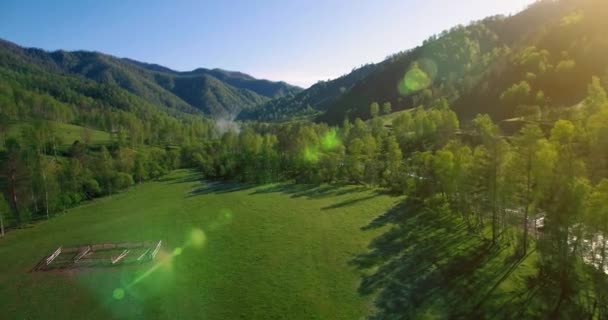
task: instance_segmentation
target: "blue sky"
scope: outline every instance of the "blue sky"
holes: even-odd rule
[[[490,15],[514,13],[523,9],[534,0],[361,0],[263,0],[169,1],[99,0],[49,1],[1,0],[0,5],[0,37],[27,47],[37,47],[49,50],[93,50],[147,62],[156,63],[178,70],[189,70],[201,67],[243,71],[259,78],[286,81],[303,87],[350,72],[353,68],[369,62],[378,62],[393,53],[414,47],[430,36],[458,24],[464,24]]]

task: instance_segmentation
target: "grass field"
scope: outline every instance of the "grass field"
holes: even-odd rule
[[[162,181],[143,184],[125,193],[94,201],[48,221],[8,233],[5,239],[0,239],[0,318],[13,319],[125,319],[361,319],[372,310],[370,299],[357,294],[361,273],[348,263],[355,256],[364,252],[371,239],[385,230],[361,231],[374,217],[384,213],[402,199],[355,187],[272,185],[253,187],[222,183],[202,183],[192,171],[176,171]],[[28,272],[40,259],[58,247],[99,242],[158,240],[164,243],[159,259],[162,263],[128,267],[46,272]]]
[[[83,139],[83,135],[84,127],[76,125],[56,122],[53,122],[53,127],[56,133],[61,139],[63,148],[69,146],[75,141]],[[106,144],[110,142],[111,138],[109,133],[100,130],[90,129],[91,144]],[[23,127],[29,123],[26,122],[14,122],[10,124],[7,134],[9,136],[16,137],[20,136]]]

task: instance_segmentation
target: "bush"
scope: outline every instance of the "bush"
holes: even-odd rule
[[[131,175],[127,173],[121,172],[120,172],[115,175],[113,183],[115,190],[122,190],[126,189],[134,184],[134,181]]]
[[[90,178],[92,179],[86,180],[83,184],[83,188],[85,193],[90,197],[95,197],[101,194],[102,192],[101,188],[97,180]]]

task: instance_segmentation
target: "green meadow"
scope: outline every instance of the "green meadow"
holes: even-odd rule
[[[371,240],[384,230],[365,231],[361,228],[402,200],[357,186],[337,187],[333,186],[279,185],[252,186],[214,182],[202,182],[196,173],[182,169],[159,181],[140,185],[124,193],[97,200],[70,210],[53,219],[10,232],[0,242],[0,311],[14,319],[219,319],[360,319],[372,311],[371,296],[359,295],[358,289],[362,274],[351,262],[355,256],[364,252]],[[30,272],[38,261],[57,247],[102,242],[143,241],[162,240],[164,245],[155,262],[136,266],[39,272]]]
[[[84,135],[85,127],[76,125],[59,122],[50,121],[53,127],[54,132],[59,138],[63,148],[65,148],[71,145],[76,141],[83,141]],[[110,143],[111,139],[110,133],[94,129],[89,129],[89,135],[90,143],[98,145]],[[10,123],[7,136],[16,138],[21,136],[24,127],[32,124],[26,121],[15,121]]]

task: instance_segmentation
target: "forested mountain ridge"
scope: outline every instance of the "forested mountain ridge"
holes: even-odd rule
[[[317,121],[339,123],[345,119],[370,118],[369,107],[372,102],[389,103],[394,111],[439,104],[442,99],[447,101],[462,119],[470,119],[480,112],[490,114],[496,121],[519,116],[539,115],[539,110],[549,111],[578,104],[586,93],[585,85],[594,76],[604,76],[608,66],[608,42],[604,36],[608,6],[605,2],[597,0],[566,0],[562,1],[539,1],[516,15],[492,17],[463,26],[458,26],[431,37],[418,47],[391,56],[381,63],[374,65],[359,77],[354,76],[361,71],[321,84],[325,87],[336,87],[342,90],[322,91],[314,86],[290,99],[275,100],[264,105],[265,110],[246,111],[242,117],[261,120],[285,119],[294,114],[318,114]],[[345,78],[354,79],[348,86],[338,85]]]
[[[267,121],[278,120],[288,120],[291,118],[301,116],[309,117],[325,111],[343,94],[352,88],[352,86],[369,75],[373,71],[379,68],[381,65],[369,64],[353,70],[351,73],[330,81],[321,81],[307,89],[295,95],[287,95],[278,99],[274,99],[252,109],[244,110],[239,114],[238,119],[243,120],[263,120]]]
[[[34,65],[47,72],[83,77],[101,84],[116,85],[144,99],[151,104],[191,113],[201,112],[205,114],[215,116],[236,114],[243,109],[249,108],[272,99],[299,92],[301,89],[282,82],[276,82],[256,79],[246,74],[215,69],[211,70],[201,68],[187,72],[174,71],[168,68],[124,58],[118,58],[97,52],[79,51],[70,52],[62,51],[47,52],[40,49],[24,48],[6,41],[0,41],[1,63],[11,68],[24,68],[23,64]]]

